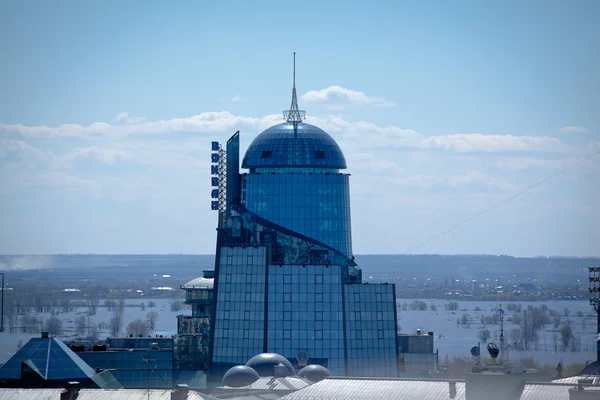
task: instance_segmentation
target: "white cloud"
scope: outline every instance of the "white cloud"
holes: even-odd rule
[[[495,189],[513,191],[519,188],[509,183],[503,182],[480,171],[474,170],[469,170],[463,174],[451,175],[442,173],[438,174],[426,173],[428,174],[419,174],[407,176],[378,176],[374,178],[377,182],[386,185],[392,185],[402,188],[415,187],[428,189],[427,188],[441,187],[454,188],[461,186],[482,185]]]
[[[563,134],[572,134],[570,133],[579,134],[586,134],[590,132],[587,128],[579,126],[566,126],[559,129],[559,132]]]
[[[493,167],[495,167],[506,170],[523,170],[532,168],[551,169],[559,169],[564,168],[576,162],[574,158],[553,160],[530,157],[521,157],[519,158],[509,158],[500,162],[493,164]]]
[[[333,115],[322,117],[307,117],[307,122],[318,126],[334,136],[334,137],[344,147],[390,147],[415,147],[425,136],[409,129],[404,129],[390,125],[382,127],[370,122],[364,121],[349,121],[341,117]],[[355,139],[361,139],[360,143]]]
[[[351,153],[344,151],[345,155],[350,165],[351,163],[352,170],[367,171],[370,173],[382,174],[386,173],[397,174],[403,173],[407,170],[394,162],[381,157],[377,157],[371,153]]]
[[[330,86],[327,88],[316,91],[310,91],[301,96],[302,100],[307,102],[333,105],[338,107],[343,104],[354,104],[371,105],[385,107],[394,107],[396,104],[383,98],[371,97],[367,96],[364,92],[356,91],[338,86]]]
[[[532,136],[465,134],[456,134],[432,136],[428,137],[413,130],[400,128],[392,125],[382,126],[366,121],[351,121],[336,115],[308,117],[307,122],[317,125],[328,132],[345,148],[376,148],[381,147],[429,150],[438,149],[454,153],[523,151],[538,152],[561,152],[590,151],[600,145],[592,143],[588,145],[588,149],[576,149],[565,144],[557,138]],[[125,140],[129,137],[140,136],[149,137],[163,135],[167,137],[176,133],[201,134],[205,136],[226,134],[239,130],[249,139],[261,131],[282,121],[281,116],[274,114],[257,117],[238,116],[225,112],[206,112],[188,117],[131,124],[112,125],[104,122],[96,122],[87,126],[67,124],[56,127],[0,124],[0,133],[5,133],[7,138],[15,135],[26,138],[51,137],[74,137],[92,140]]]
[[[4,140],[0,140],[0,159],[9,159],[14,162],[25,162],[30,168],[40,165],[47,165],[52,163],[54,157],[52,153],[32,146],[24,141],[3,139]],[[5,164],[4,160],[1,164]]]
[[[452,135],[435,136],[427,137],[416,146],[423,149],[442,149],[447,151],[464,152],[492,152],[515,151],[543,151],[552,152],[569,151],[573,149],[564,144],[557,138],[528,136],[498,135],[468,134],[450,134]]]
[[[233,97],[232,97],[231,101],[234,102],[244,102],[247,100],[244,97],[238,94]]]
[[[600,150],[600,142],[590,142],[586,147],[588,152],[593,152],[591,153],[599,152]]]
[[[124,150],[112,148],[100,148],[92,146],[94,147],[80,148],[74,148],[68,153],[64,154],[60,157],[56,157],[55,166],[59,167],[68,168],[73,167],[73,163],[78,159],[91,157],[106,165],[113,165],[116,159],[128,160],[129,159],[135,158],[135,153],[130,150]]]
[[[27,138],[46,137],[73,137],[89,139],[121,138],[125,136],[167,134],[177,132],[217,133],[229,131],[233,132],[238,129],[262,130],[282,121],[279,114],[255,118],[251,117],[236,116],[226,111],[222,112],[206,112],[189,117],[130,124],[113,125],[102,122],[96,122],[86,126],[75,124],[65,124],[57,127],[37,126],[28,126],[20,124],[0,124],[0,132],[11,134],[17,134]]]
[[[116,116],[115,121],[119,123],[130,124],[139,124],[145,122],[145,118],[140,117],[136,117],[130,116],[128,112],[121,112]]]

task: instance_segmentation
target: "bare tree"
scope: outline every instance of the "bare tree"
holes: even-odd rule
[[[109,326],[106,322],[102,321],[97,325],[99,331],[105,331],[107,330]]]
[[[113,299],[105,299],[104,303],[104,307],[106,307],[108,311],[112,311],[116,304],[116,301]]]
[[[170,301],[170,307],[171,311],[176,312],[180,311],[182,309],[183,305],[182,301],[177,299]]]
[[[96,325],[94,320],[89,316],[88,315],[86,319],[87,333],[88,337],[92,340],[96,340],[98,336],[98,325]]]
[[[560,331],[561,341],[565,349],[566,350],[573,339],[574,337],[571,327],[567,325],[561,327]]]
[[[112,335],[115,336],[120,332],[123,326],[123,313],[117,308],[113,310],[113,315],[109,321],[109,328]]]
[[[95,315],[99,304],[99,299],[96,292],[94,291],[95,292],[90,292],[89,296],[87,300],[88,311],[88,315]]]
[[[9,328],[9,332],[14,332],[17,325],[17,316],[15,300],[12,297],[7,299],[7,303],[4,307],[4,318],[7,323]]]
[[[157,312],[155,311],[151,311],[147,313],[146,316],[150,330],[154,330],[156,325],[156,322],[159,316]]]
[[[120,298],[118,302],[118,308],[121,313],[123,313],[125,308],[125,302],[124,298]]]
[[[487,342],[491,335],[489,330],[485,329],[481,330],[480,330],[478,335],[480,340],[485,343]]]
[[[551,322],[550,318],[545,309],[541,307],[534,307],[530,305],[522,311],[522,318],[521,325],[522,341],[524,350],[528,350],[533,346],[537,346],[539,342],[539,331],[547,324]]]
[[[83,316],[79,316],[74,319],[76,332],[77,331],[80,335],[84,335],[86,332],[86,317],[82,315]]]
[[[71,311],[72,311],[72,304],[70,299],[65,297],[64,297],[60,299],[60,307],[62,311],[62,312],[67,313]]]
[[[149,332],[149,328],[147,322],[143,321],[143,320],[139,318],[135,320],[130,322],[127,327],[127,333],[132,335],[135,336],[147,336]]]
[[[48,318],[45,325],[47,332],[51,335],[59,335],[62,331],[62,322],[58,317],[54,316]]]
[[[21,324],[23,331],[24,332],[28,332],[32,333],[39,332],[41,329],[41,321],[36,316],[32,315],[23,315],[21,318]]]

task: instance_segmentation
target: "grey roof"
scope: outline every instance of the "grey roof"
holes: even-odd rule
[[[578,375],[574,376],[552,380],[552,383],[567,383],[576,384],[580,381],[578,380],[587,379],[591,379],[597,381],[598,381],[598,376],[596,375]]]
[[[125,389],[113,390],[91,389],[81,389],[76,400],[149,400],[171,400],[171,390],[152,389],[149,391],[146,389]],[[213,397],[193,391],[188,391],[187,400],[199,400],[201,399],[208,400],[215,399]]]
[[[223,386],[218,388],[220,389],[245,391],[252,390],[270,390],[275,391],[282,390],[286,391],[293,390],[298,390],[306,387],[312,384],[312,382],[301,378],[293,377],[278,378],[268,377],[260,378],[251,384],[243,387],[231,387]]]
[[[561,384],[542,383],[538,384],[526,384],[519,400],[560,400],[569,399],[569,389],[575,386],[571,384]]]
[[[171,390],[157,390],[151,389],[149,392],[145,389],[118,389],[114,390],[96,389],[81,389],[78,394],[77,400],[146,400],[171,400]],[[65,389],[0,389],[0,400],[59,400],[61,392]],[[197,392],[189,390],[186,400],[215,400],[216,398]]]
[[[212,289],[214,284],[214,279],[210,278],[199,277],[191,280],[184,285],[183,286],[184,289],[199,288],[205,288]]]
[[[450,383],[446,381],[424,380],[382,379],[370,378],[329,378],[282,397],[282,399],[302,400],[327,399],[342,399],[346,400],[361,399],[412,399],[419,400],[424,399],[433,400],[450,399]],[[465,382],[456,382],[456,400],[465,400]]]
[[[217,394],[215,398],[222,400],[230,399],[241,400],[276,400],[281,398],[284,393],[280,392],[266,391],[254,391],[249,393],[247,392],[239,392],[231,393],[233,392],[221,393]]]
[[[14,389],[4,388],[0,390],[0,400],[47,400],[54,399],[58,400],[63,389]]]
[[[149,392],[145,389],[126,389],[112,390],[90,389],[81,389],[76,400],[109,400],[113,399],[117,400],[170,400],[171,396],[171,390],[165,390],[151,389]]]

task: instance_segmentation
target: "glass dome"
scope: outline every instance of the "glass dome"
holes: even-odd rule
[[[247,169],[275,167],[280,168],[298,167],[305,168],[323,168],[346,169],[346,160],[339,146],[331,136],[321,129],[313,125],[302,123],[287,123],[277,124],[267,129],[257,136],[250,145],[243,160],[242,167]]]

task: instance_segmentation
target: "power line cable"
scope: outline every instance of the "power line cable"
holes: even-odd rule
[[[498,207],[531,190],[537,187],[561,174],[587,160],[599,154],[600,154],[600,150],[578,160],[572,164],[539,181],[523,190],[480,212],[459,223],[454,225],[435,235],[409,248],[400,254],[407,254],[420,247],[459,227],[488,212],[493,210]]]

